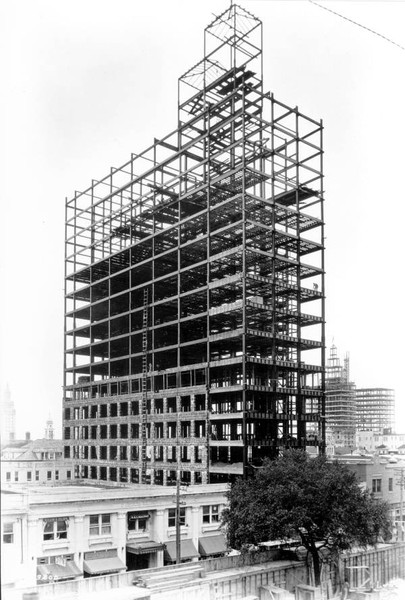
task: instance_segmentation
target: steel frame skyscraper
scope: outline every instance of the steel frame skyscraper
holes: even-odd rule
[[[88,479],[168,485],[177,479],[192,483],[219,482],[244,473],[288,447],[324,449],[324,369],[325,363],[324,300],[323,125],[263,91],[262,22],[244,9],[234,4],[205,28],[204,58],[179,79],[178,128],[140,154],[133,154],[129,161],[66,203],[66,278],[64,435],[66,456],[77,460],[77,475]]]

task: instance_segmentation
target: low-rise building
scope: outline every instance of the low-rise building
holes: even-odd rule
[[[36,486],[2,491],[2,585],[10,587],[26,587],[45,584],[53,581],[161,566],[176,562],[176,488],[156,486],[133,486],[121,487],[75,484],[56,486]],[[181,492],[180,515],[180,560],[185,561],[220,555],[226,552],[225,538],[220,529],[220,515],[226,503],[226,484],[190,486]]]
[[[399,434],[388,432],[380,434],[374,432],[374,431],[370,429],[368,430],[357,430],[356,435],[356,446],[359,450],[363,450],[372,453],[377,452],[380,454],[384,453],[387,454],[403,454],[403,447],[405,444],[405,434]]]
[[[371,430],[356,430],[356,448],[360,451],[371,453],[375,453],[376,447],[380,444],[377,439],[377,435]]]
[[[352,471],[356,473],[361,484],[372,492],[374,496],[388,502],[390,508],[392,521],[398,531],[394,531],[394,535],[404,540],[404,531],[405,517],[402,499],[405,480],[405,461],[400,460],[400,458],[387,455],[361,455],[353,453],[349,455],[334,456],[335,460],[345,463]]]
[[[3,489],[18,484],[28,485],[32,484],[62,482],[68,481],[74,477],[73,463],[71,460],[63,458],[63,444],[62,440],[45,438],[41,439],[33,440],[28,439],[23,442],[10,444],[3,448],[1,454],[1,484]]]

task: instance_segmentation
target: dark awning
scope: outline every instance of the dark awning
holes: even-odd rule
[[[83,562],[84,571],[88,574],[92,575],[97,574],[101,574],[126,570],[126,567],[123,563],[116,555],[112,557],[88,559]]]
[[[227,549],[225,538],[221,533],[216,535],[205,537],[199,539],[199,551],[202,556],[208,556],[225,553]]]
[[[199,554],[194,545],[192,539],[181,539],[180,555],[180,559],[183,560],[199,557]],[[166,547],[165,551],[166,559],[170,561],[175,562],[177,557],[176,546],[176,541],[171,541],[166,543]]]
[[[57,581],[75,578],[83,575],[82,571],[77,566],[74,561],[68,561],[64,564],[57,564],[55,563],[51,564],[37,565],[37,578],[39,582],[48,582]]]
[[[142,542],[134,542],[126,546],[128,552],[132,554],[146,554],[156,552],[165,548],[164,544],[153,541],[146,541]]]

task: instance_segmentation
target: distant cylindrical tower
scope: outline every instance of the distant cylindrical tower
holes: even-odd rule
[[[8,384],[1,398],[0,415],[1,413],[1,437],[2,443],[14,440],[16,437],[16,413],[14,403],[11,398],[11,394]]]

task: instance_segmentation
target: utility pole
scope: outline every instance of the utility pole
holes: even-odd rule
[[[180,517],[180,471],[177,467],[176,490],[176,564],[180,564],[181,560],[181,540]],[[177,452],[179,452],[179,448],[177,445]]]
[[[400,487],[400,514],[399,516],[401,532],[400,537],[402,542],[404,538],[403,511],[403,499],[404,481],[405,479],[404,474],[405,468],[403,467],[399,467],[401,468],[396,468],[394,469],[395,471],[400,473],[400,478],[396,482]]]
[[[399,491],[400,489],[399,504],[399,519],[401,522],[401,539],[403,542],[404,538],[404,524],[403,520],[404,516],[404,469],[401,469],[401,478],[399,484],[400,486]]]
[[[175,510],[176,526],[176,564],[180,564],[181,560],[181,506],[187,503],[181,500],[181,480],[180,457],[180,453],[179,434],[180,422],[178,418],[177,425],[176,456],[177,461],[176,482],[176,495],[175,502],[176,506]],[[184,485],[185,486],[189,485],[186,482]]]
[[[176,564],[180,564],[181,560],[181,535],[180,512],[180,473],[181,475],[180,466],[180,446],[179,442],[180,430],[180,424],[179,415],[177,415],[176,431],[177,435],[176,444],[176,467],[177,465],[176,474],[176,508],[175,512],[176,516]]]

